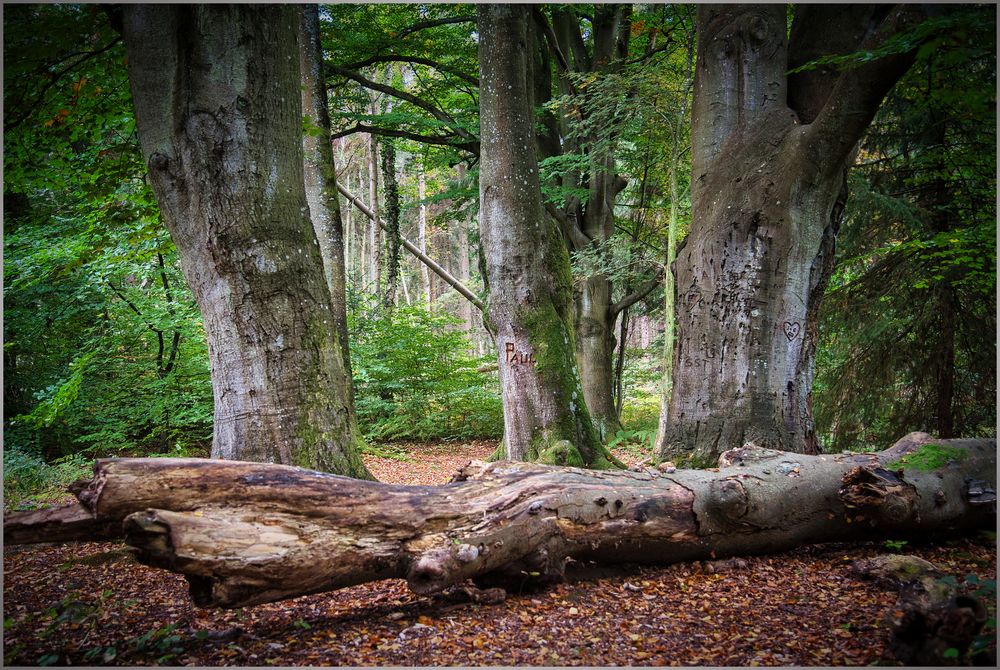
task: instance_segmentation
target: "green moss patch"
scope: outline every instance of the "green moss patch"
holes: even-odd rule
[[[886,465],[890,469],[913,469],[921,471],[931,471],[944,467],[950,463],[960,461],[967,457],[967,452],[962,449],[935,443],[928,443],[920,447],[914,452],[901,457],[897,460]]]

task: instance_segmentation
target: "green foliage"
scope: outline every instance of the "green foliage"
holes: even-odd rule
[[[144,180],[145,168],[138,145],[120,39],[97,7],[33,5],[5,11],[4,266],[4,447],[50,462],[79,452],[100,456],[198,449],[210,440],[212,401],[205,342],[197,310],[181,276],[177,253],[160,223],[154,196]]]
[[[821,335],[813,397],[817,425],[827,449],[880,449],[913,429],[935,433],[942,437],[996,435],[996,228],[995,7],[968,7],[950,19],[952,27],[937,36],[937,50],[920,50],[916,65],[885,102],[864,141],[849,182],[850,197],[838,242],[838,265],[821,308]]]
[[[391,312],[371,307],[353,309],[349,317],[356,402],[359,423],[370,440],[417,439],[465,439],[479,437],[498,437],[502,431],[502,410],[496,376],[477,372],[476,368],[493,361],[473,358],[467,353],[469,346],[465,335],[455,328],[458,321],[448,315],[429,312],[421,308],[401,305]]]
[[[950,463],[959,461],[967,457],[967,452],[962,449],[941,444],[929,443],[920,446],[917,451],[903,456],[886,466],[891,469],[908,468],[926,472],[944,467]]]
[[[902,550],[909,542],[905,540],[885,540],[883,544],[889,550],[894,552],[898,552]]]
[[[24,451],[17,444],[5,444],[3,451],[3,489],[5,509],[27,509],[39,507],[51,500],[65,494],[68,484],[91,475],[91,461],[78,453],[60,458],[50,464],[45,462],[41,457]]]

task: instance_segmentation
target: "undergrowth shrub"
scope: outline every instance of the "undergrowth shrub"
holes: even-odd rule
[[[497,373],[478,372],[477,368],[495,361],[491,358],[473,358],[467,336],[455,327],[461,322],[447,314],[431,312],[419,307],[398,306],[392,311],[370,306],[353,310],[349,317],[352,362],[358,420],[368,439],[381,441],[411,439],[415,440],[493,438],[501,436],[503,421]]]
[[[43,506],[64,494],[68,485],[79,479],[88,477],[91,473],[91,460],[80,454],[74,454],[60,458],[49,464],[40,457],[16,445],[5,445],[3,452],[3,489],[5,509],[28,509]]]

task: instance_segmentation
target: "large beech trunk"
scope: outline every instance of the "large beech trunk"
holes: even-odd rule
[[[300,13],[291,6],[125,5],[124,34],[138,131],[152,186],[165,223],[179,251],[183,271],[201,312],[210,356],[214,401],[213,456],[229,459],[287,463],[358,476],[368,476],[357,450],[346,347],[307,203],[303,169],[301,85],[297,40]]]
[[[697,463],[712,462],[727,445],[753,442],[761,446],[814,454],[818,451],[811,405],[819,305],[833,266],[834,243],[845,199],[845,172],[853,150],[886,93],[912,63],[912,55],[893,55],[843,72],[824,67],[787,77],[786,72],[818,55],[872,49],[905,26],[912,9],[866,5],[843,7],[813,5],[798,9],[789,39],[786,7],[777,5],[703,5],[698,9],[699,39],[692,118],[692,227],[676,263],[678,334],[673,367],[673,391],[660,447],[664,457],[693,455]]]
[[[197,606],[230,608],[268,602],[384,578],[403,577],[418,594],[435,592],[470,578],[507,575],[559,577],[569,558],[616,562],[661,563],[780,551],[807,543],[898,537],[923,537],[995,525],[996,440],[933,440],[916,432],[878,454],[805,456],[755,448],[727,450],[715,470],[594,471],[509,462],[468,464],[449,484],[439,487],[390,485],[318,473],[287,466],[193,459],[113,459],[97,461],[94,479],[74,486],[79,503],[56,509],[9,514],[4,521],[4,539],[8,544],[125,537],[143,563],[185,574]],[[929,472],[910,467],[942,453],[951,457],[949,464]]]
[[[532,38],[528,7],[521,5],[485,5],[478,5],[479,54],[481,87],[480,110],[481,117],[480,230],[489,287],[489,319],[496,334],[507,456],[512,460],[541,460],[575,465],[596,464],[604,456],[583,397],[578,371],[574,365],[573,290],[568,254],[557,229],[544,213],[535,148],[536,142],[533,96],[528,87]]]

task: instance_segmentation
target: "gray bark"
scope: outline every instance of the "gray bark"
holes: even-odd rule
[[[995,526],[996,440],[955,440],[937,443],[955,457],[947,466],[929,471],[911,467],[906,458],[918,458],[929,436],[916,434],[877,454],[806,456],[753,448],[730,450],[715,471],[596,471],[521,463],[469,463],[448,486],[389,486],[284,466],[185,459],[112,459],[97,461],[94,480],[74,486],[79,502],[58,509],[7,514],[4,521],[4,543],[53,542],[124,536],[142,562],[186,575],[195,604],[204,607],[239,607],[331,590],[371,580],[403,577],[416,593],[432,593],[471,578],[495,579],[508,574],[521,587],[533,573],[542,578],[560,578],[568,558],[654,564],[784,551],[807,543],[895,538],[924,538]]]
[[[615,434],[621,427],[613,396],[614,381],[613,366],[614,337],[613,329],[618,313],[613,310],[612,284],[604,274],[597,271],[576,284],[576,310],[574,323],[576,338],[576,360],[582,383],[585,401],[599,436],[603,440]],[[589,132],[584,139],[572,139],[566,119],[561,119],[558,126],[564,142],[549,137],[540,145],[556,152],[563,146],[566,152],[586,150],[591,159],[584,181],[589,191],[587,203],[571,197],[565,204],[561,217],[563,227],[573,229],[565,238],[571,249],[577,250],[591,246],[601,249],[614,232],[614,202],[627,183],[616,174],[614,145],[617,128],[603,128]],[[610,73],[617,67],[616,60],[625,53],[628,32],[625,5],[597,6],[593,27],[593,50],[589,52],[581,36],[580,20],[570,8],[555,8],[552,12],[552,48],[558,49],[560,70],[559,93],[576,95],[583,101],[587,96],[575,90],[565,76],[566,71]],[[567,186],[575,186],[582,176],[574,172],[563,176]],[[547,78],[547,72],[535,76]]]
[[[341,341],[304,190],[299,63],[296,38],[300,13],[293,7],[125,5],[124,31],[138,130],[152,185],[166,225],[179,251],[183,270],[201,311],[209,350],[215,403],[213,457],[295,464],[357,476],[368,476],[353,443],[351,398],[345,384],[345,342]]]
[[[841,73],[820,87],[810,74],[790,82],[785,73],[797,53],[788,54],[785,6],[704,6],[699,7],[699,32],[693,113],[692,228],[676,263],[678,330],[673,366],[674,386],[668,412],[668,428],[659,447],[664,457],[692,457],[696,463],[711,462],[724,449],[749,442],[789,451],[815,453],[818,449],[811,408],[818,306],[832,268],[834,241],[843,207],[845,167],[851,152],[889,88],[907,70],[911,57],[893,56]],[[852,32],[864,40],[848,48],[843,34],[831,36],[821,49],[852,51],[880,43],[906,20],[906,10],[895,9],[879,22],[880,9],[869,7],[851,14],[870,27]]]
[[[504,412],[507,455],[511,460],[543,460],[595,464],[603,456],[584,401],[578,373],[573,364],[574,343],[572,283],[568,255],[558,231],[549,221],[542,206],[535,145],[533,93],[528,86],[532,39],[529,29],[529,9],[524,6],[479,5],[478,15],[481,100],[480,234],[484,251],[490,296],[489,318],[495,331]]]

